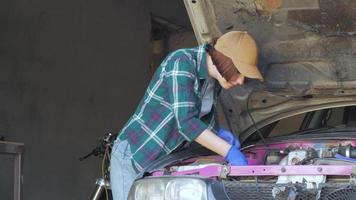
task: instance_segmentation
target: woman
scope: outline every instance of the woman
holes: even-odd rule
[[[111,184],[114,200],[127,199],[128,193],[136,175],[152,162],[170,153],[186,141],[194,141],[224,157],[230,165],[247,165],[246,159],[239,149],[239,142],[230,132],[222,131],[215,133],[214,104],[217,94],[221,87],[226,89],[243,84],[245,77],[263,79],[257,67],[257,49],[255,41],[247,32],[231,31],[218,38],[214,44],[203,45],[196,48],[178,50],[170,54],[162,63],[155,73],[144,95],[135,112],[121,131],[112,149],[111,164]]]

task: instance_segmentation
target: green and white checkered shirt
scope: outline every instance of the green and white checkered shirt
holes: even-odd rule
[[[119,136],[119,140],[127,140],[130,145],[132,153],[132,159],[136,168],[140,171],[153,161],[170,153],[178,147],[185,141],[193,141],[206,129],[212,129],[215,123],[213,110],[209,113],[201,118],[199,116],[202,104],[202,87],[204,82],[208,76],[207,69],[205,44],[196,48],[182,49],[176,51],[167,56],[156,71],[146,91],[135,112],[121,131]]]

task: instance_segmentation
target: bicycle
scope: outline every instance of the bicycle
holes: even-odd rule
[[[79,161],[83,161],[91,156],[102,157],[101,168],[102,177],[97,178],[95,182],[95,189],[92,194],[90,199],[93,200],[112,200],[112,196],[110,191],[108,190],[111,190],[110,183],[110,156],[113,143],[117,136],[110,133],[107,133],[100,141],[99,145],[93,149],[90,153],[80,158],[79,157]]]

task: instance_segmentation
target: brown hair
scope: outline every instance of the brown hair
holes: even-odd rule
[[[215,49],[213,46],[215,43],[217,39],[217,38],[213,40],[212,44],[208,44],[207,47],[207,51],[211,57],[212,59],[213,64],[215,65],[220,74],[224,77],[226,81],[233,81],[237,79],[239,74],[239,72],[233,63],[231,59]]]

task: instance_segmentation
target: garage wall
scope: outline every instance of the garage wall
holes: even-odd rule
[[[0,135],[11,141],[24,142],[26,147],[25,162],[24,199],[29,200],[49,199],[54,200],[87,199],[99,171],[100,159],[93,158],[79,163],[78,158],[92,149],[106,131],[117,132],[133,111],[141,96],[149,80],[148,63],[150,24],[149,12],[144,0],[79,0],[75,1],[65,0],[6,0],[0,3]],[[10,199],[12,195],[7,178],[9,174],[2,170],[0,177],[0,192],[2,200]],[[0,161],[0,168],[7,163],[8,157]]]

